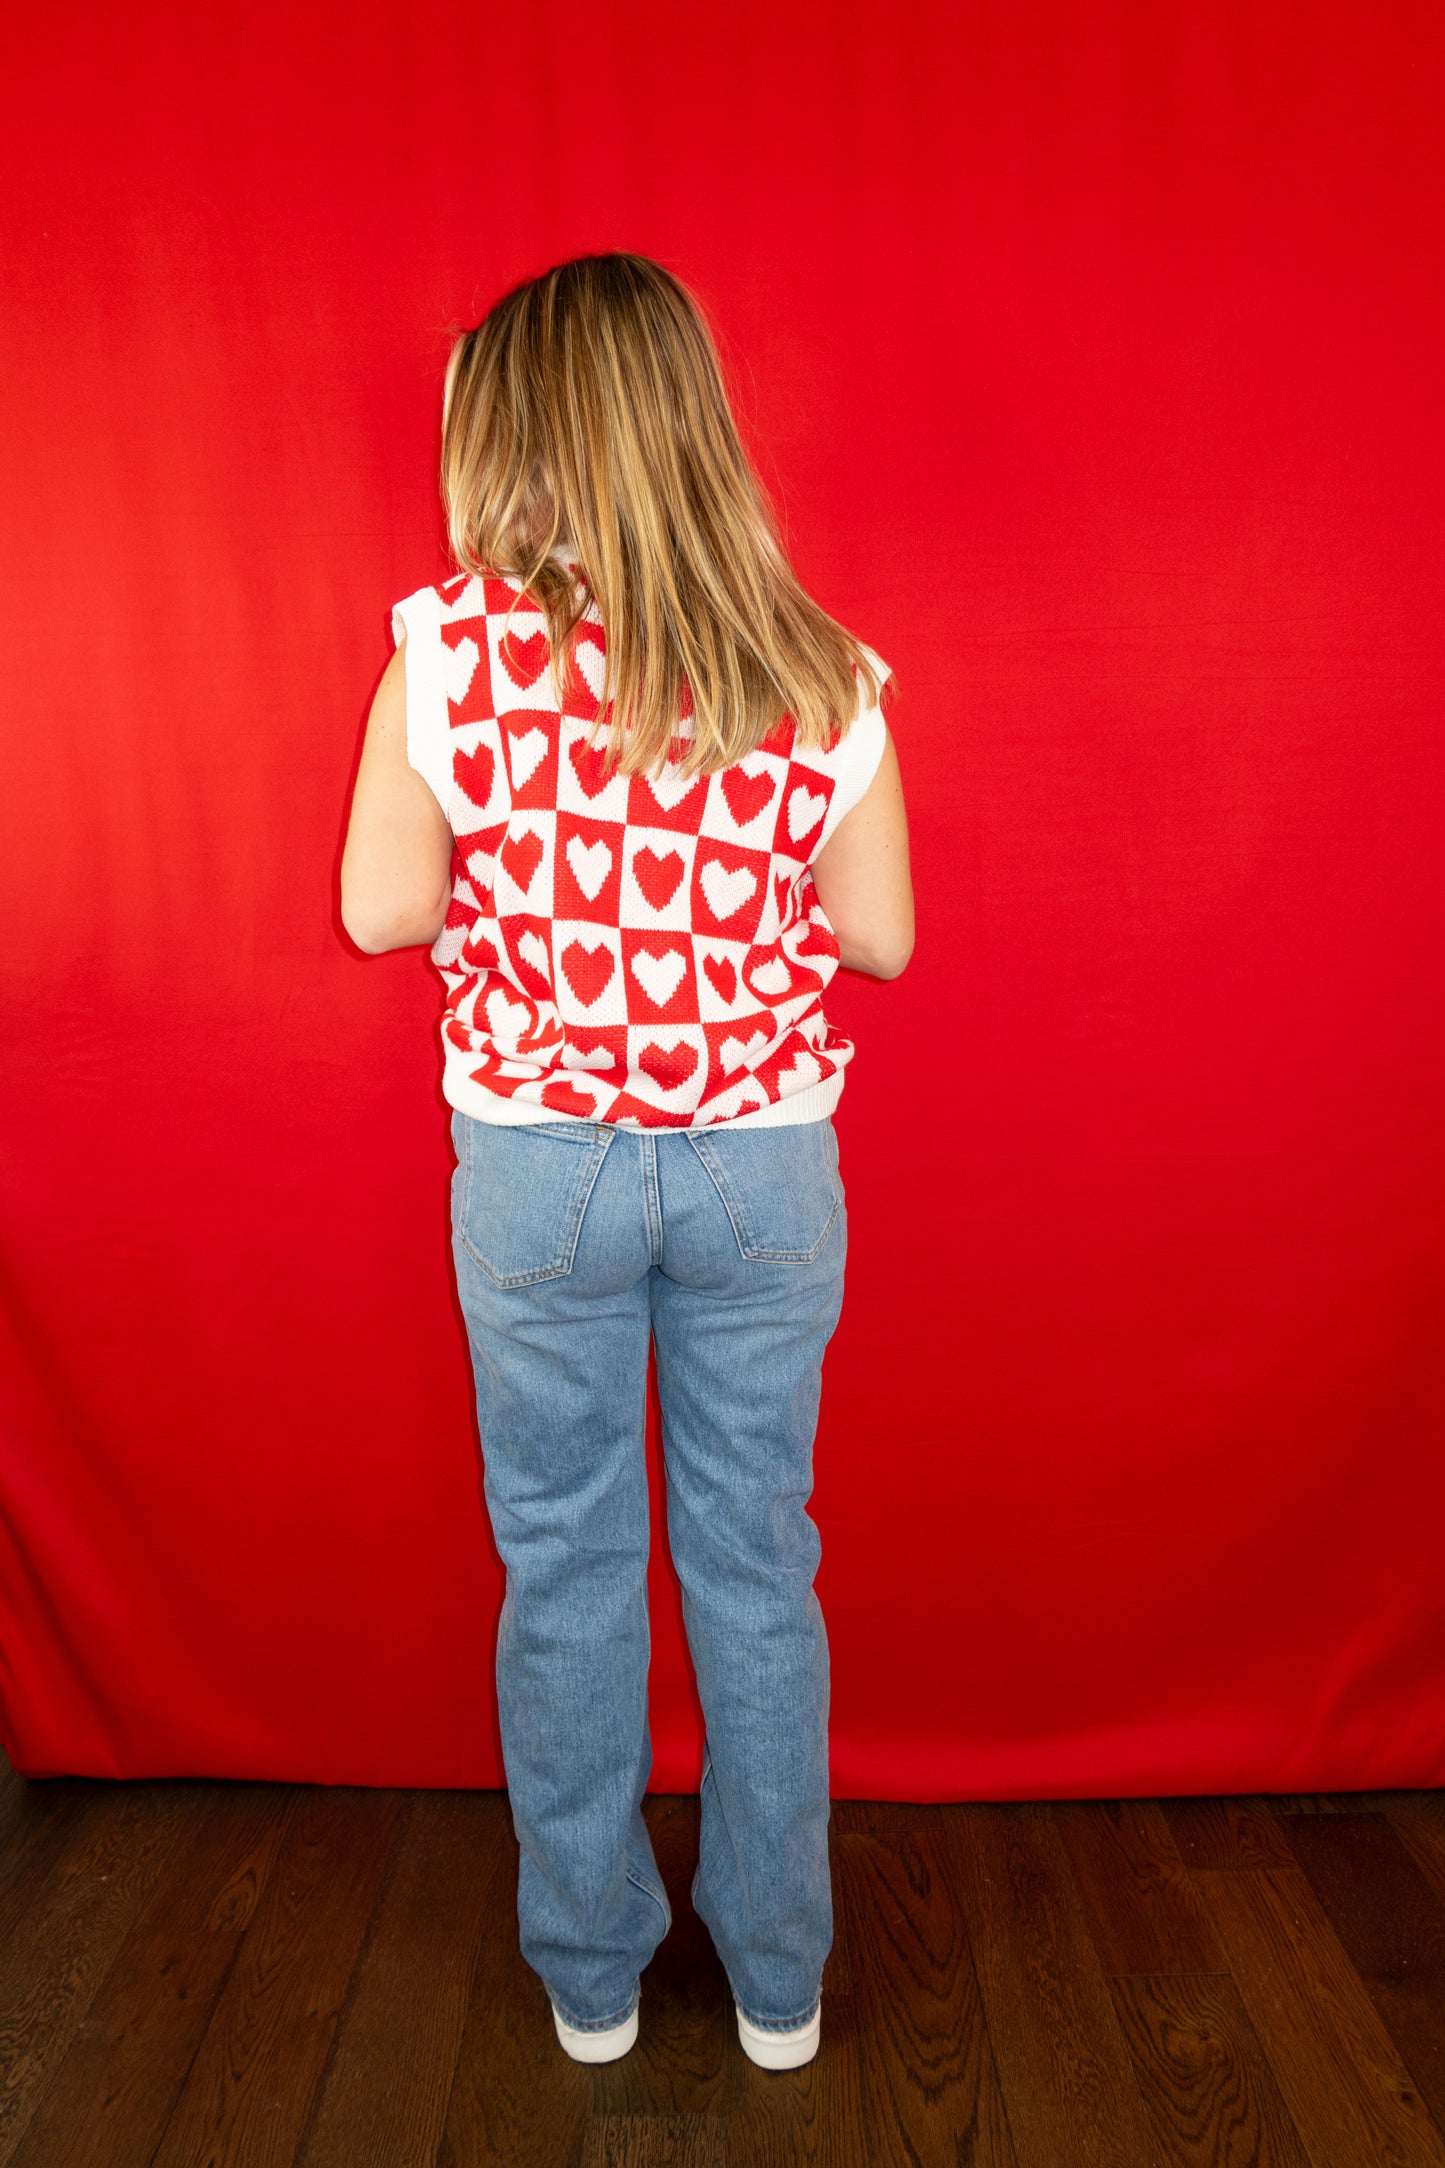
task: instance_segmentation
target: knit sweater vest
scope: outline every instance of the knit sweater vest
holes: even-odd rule
[[[445,985],[443,1094],[453,1107],[487,1122],[599,1121],[634,1129],[759,1125],[820,1120],[834,1110],[853,1043],[829,1029],[820,998],[839,963],[839,946],[807,870],[843,817],[864,795],[885,749],[884,718],[860,688],[859,713],[827,749],[798,745],[790,716],[735,766],[683,780],[672,765],[653,777],[604,773],[604,729],[594,744],[606,638],[595,602],[587,602],[558,700],[544,618],[534,599],[506,577],[460,575],[406,596],[392,607],[393,640],[405,644],[407,760],[431,788],[454,835],[449,915],[429,954]],[[881,683],[889,667],[867,649]]]

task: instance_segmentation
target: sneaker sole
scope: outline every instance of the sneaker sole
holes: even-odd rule
[[[749,2059],[761,2068],[777,2070],[800,2067],[813,2059],[820,2043],[821,2008],[806,2025],[787,2032],[771,2031],[752,2026],[738,2008],[737,2019],[740,2042]]]
[[[559,2041],[569,2057],[581,2063],[604,2063],[618,2058],[630,2050],[638,2038],[638,2012],[636,2008],[622,2024],[599,2031],[578,2030],[565,2023],[553,2005],[553,2015]]]

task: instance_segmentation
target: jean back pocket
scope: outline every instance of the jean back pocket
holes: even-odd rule
[[[614,1132],[599,1124],[494,1124],[466,1116],[459,1124],[455,1234],[466,1252],[497,1287],[516,1288],[564,1276],[571,1271],[586,1207]]]
[[[722,1199],[743,1257],[753,1261],[813,1263],[827,1242],[844,1201],[836,1134],[831,1120],[730,1129],[725,1125],[686,1134]]]

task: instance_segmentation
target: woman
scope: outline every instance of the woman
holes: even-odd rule
[[[445,983],[443,1091],[453,1111],[452,1243],[475,1376],[488,1512],[507,1577],[495,1658],[504,1758],[519,1857],[521,1951],[547,1987],[561,2044],[578,2061],[612,2060],[636,2040],[641,1973],[671,1922],[641,1808],[649,1774],[645,1381],[655,1344],[672,1552],[706,1725],[695,1902],[729,1975],[743,2048],[763,2068],[797,2067],[817,2052],[823,1964],[831,1944],[826,1633],[813,1585],[820,1540],[807,1511],[822,1359],[841,1307],[846,1225],[832,1116],[853,1046],[827,1025],[820,998],[838,964],[890,979],[906,965],[914,937],[906,826],[896,756],[879,706],[888,666],[812,602],[793,574],[738,436],[709,329],[687,289],[648,258],[621,253],[573,259],[515,288],[453,346],[443,396],[442,487],[457,575],[394,606],[394,654],[369,718],[342,866],[343,923],[366,953],[426,942]]]

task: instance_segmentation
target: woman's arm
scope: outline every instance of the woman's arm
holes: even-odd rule
[[[406,759],[406,702],[403,639],[384,672],[371,707],[341,865],[341,917],[347,934],[368,955],[435,940],[444,924],[450,900],[452,833],[433,793]]]
[[[839,940],[842,965],[885,979],[895,978],[906,967],[914,944],[914,911],[906,818],[899,765],[891,734],[886,734],[883,756],[867,791],[840,823],[810,868],[818,896]]]

